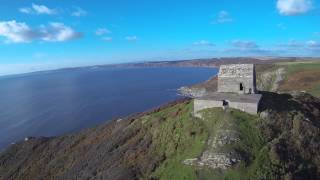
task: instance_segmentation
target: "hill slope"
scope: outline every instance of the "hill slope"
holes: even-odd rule
[[[189,99],[178,101],[156,109],[152,111],[125,118],[74,134],[49,138],[34,138],[13,145],[0,155],[0,179],[112,179],[210,179],[214,178],[241,179],[259,179],[310,178],[320,176],[320,121],[320,100],[307,94],[301,94],[294,96],[284,94],[264,93],[264,99],[261,105],[261,118],[231,109],[225,112],[218,108],[203,111],[205,119],[197,119],[192,116],[193,102]]]

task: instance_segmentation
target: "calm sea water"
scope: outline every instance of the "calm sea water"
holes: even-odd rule
[[[114,118],[118,118],[132,113],[144,111],[178,98],[177,89],[182,86],[191,85],[206,80],[217,73],[217,69],[207,68],[109,68],[88,68],[68,70],[51,71],[24,75],[1,77],[0,80],[0,149],[2,149],[11,143],[22,139],[28,136],[54,136],[76,131],[84,128],[91,127]]]

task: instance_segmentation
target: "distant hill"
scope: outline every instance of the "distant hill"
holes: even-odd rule
[[[198,119],[193,116],[193,100],[188,98],[173,102],[150,111],[123,118],[77,133],[55,137],[47,137],[30,138],[13,145],[0,154],[0,179],[142,179],[282,179],[317,179],[320,175],[320,99],[306,93],[294,92],[296,86],[287,86],[285,82],[289,82],[290,74],[296,75],[300,72],[308,77],[307,71],[314,71],[314,65],[291,63],[263,65],[257,68],[260,78],[265,79],[270,76],[270,80],[260,83],[260,87],[272,89],[277,84],[277,89],[284,87],[290,89],[291,94],[262,91],[263,97],[258,117],[233,109],[224,110],[217,108],[202,111],[204,119]],[[280,81],[276,81],[279,73],[279,68],[285,68],[286,75]],[[198,85],[198,88],[205,88],[209,83]],[[312,79],[312,83],[318,80]]]
[[[241,63],[246,64],[244,63],[251,64],[270,64],[282,62],[286,62],[307,61],[311,61],[320,60],[320,58],[311,58],[305,57],[307,58],[295,57],[261,57],[257,58],[253,57],[226,57],[222,58],[218,58],[200,59],[187,60],[165,61],[152,61],[148,62],[130,63],[119,64],[107,65],[101,65],[104,66],[128,67],[219,67],[220,65],[227,64],[234,64]]]

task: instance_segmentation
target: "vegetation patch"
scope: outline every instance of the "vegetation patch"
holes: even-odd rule
[[[159,156],[163,157],[163,161],[159,167],[151,174],[151,177],[162,179],[196,179],[196,171],[193,167],[187,166],[182,163],[185,159],[191,156],[199,156],[205,147],[205,142],[208,136],[208,133],[205,128],[205,124],[201,121],[199,121],[192,116],[193,107],[193,103],[189,102],[186,103],[180,104],[156,113],[150,116],[150,121],[144,125],[147,126],[151,126],[150,131],[152,134],[152,152],[155,156]],[[154,122],[161,120],[160,124]]]
[[[239,132],[240,136],[240,140],[230,145],[219,147],[221,148],[216,149],[221,152],[226,152],[232,150],[240,153],[243,158],[242,162],[232,168],[228,169],[224,171],[218,170],[203,169],[198,172],[200,178],[209,179],[213,177],[216,179],[259,179],[259,177],[264,177],[263,173],[266,173],[266,171],[259,171],[264,167],[269,167],[270,161],[268,155],[264,151],[266,142],[262,136],[261,133],[257,127],[259,120],[258,116],[253,116],[238,110],[232,109],[226,112],[219,108],[215,108],[213,109],[204,110],[205,120],[207,123],[207,127],[209,127],[211,132],[215,132],[217,129],[217,127],[223,127],[228,126],[228,129],[232,128],[232,130]]]
[[[318,78],[320,75],[320,63],[318,62],[302,62],[298,63],[292,63],[282,64],[284,63],[279,64],[279,66],[285,68],[286,73],[285,78],[281,83],[279,90],[280,91],[288,92],[289,91],[305,91],[317,97],[320,97],[320,79]]]

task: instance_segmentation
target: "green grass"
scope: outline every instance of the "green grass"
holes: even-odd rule
[[[320,97],[320,84],[316,84],[309,92],[311,94],[317,97]]]
[[[149,177],[160,179],[197,179],[201,178],[206,179],[252,179],[263,176],[266,170],[260,172],[261,167],[269,167],[267,163],[272,161],[268,160],[268,155],[262,150],[265,144],[256,126],[258,120],[258,116],[253,116],[237,110],[232,110],[226,113],[220,108],[209,109],[203,111],[204,119],[197,119],[192,116],[193,107],[193,103],[184,103],[163,110],[143,118],[143,122],[145,126],[152,124],[161,118],[161,123],[152,126],[151,130],[153,141],[153,152],[158,156],[165,156],[166,158],[161,164]],[[236,167],[225,171],[216,170],[185,165],[182,162],[187,159],[199,157],[207,147],[206,142],[209,138],[215,136],[217,132],[224,128],[233,129],[239,132],[241,141],[217,150],[222,151],[236,150],[248,157],[248,161],[240,164]]]
[[[302,62],[298,63],[293,63],[283,64],[279,63],[280,67],[284,67],[286,69],[287,75],[288,75],[299,72],[304,71],[316,70],[320,70],[320,62]]]
[[[259,130],[256,126],[258,121],[257,117],[248,114],[237,110],[231,110],[231,112],[226,114],[219,108],[213,109],[205,110],[205,118],[210,119],[209,123],[213,130],[217,127],[221,126],[221,124],[230,123],[234,129],[240,133],[240,142],[235,143],[228,147],[223,150],[227,150],[226,151],[231,149],[235,150],[248,158],[246,163],[244,162],[240,164],[236,167],[222,172],[206,169],[199,172],[203,175],[200,175],[205,179],[255,179],[262,176],[260,170],[264,166],[269,167],[266,163],[270,162],[267,154],[262,151],[265,143],[261,135]],[[230,124],[228,125],[230,128]],[[265,170],[262,172],[266,172]]]
[[[159,118],[166,119],[158,126],[154,126],[151,130],[153,138],[154,147],[154,153],[158,155],[163,155],[167,158],[160,166],[151,176],[156,178],[163,179],[196,179],[195,173],[196,169],[194,167],[185,165],[181,162],[187,158],[199,156],[202,152],[205,146],[205,141],[208,135],[204,125],[201,121],[195,120],[191,114],[193,110],[193,103],[177,105],[173,107],[157,113],[152,116],[155,118]]]
[[[282,63],[281,67],[284,67],[286,71],[285,77],[285,81],[290,75],[297,73],[307,71],[320,71],[320,62],[299,62],[301,63],[283,64]],[[320,97],[320,84],[318,83],[314,83],[312,88],[311,89],[307,89],[306,91],[311,94],[317,97]]]

